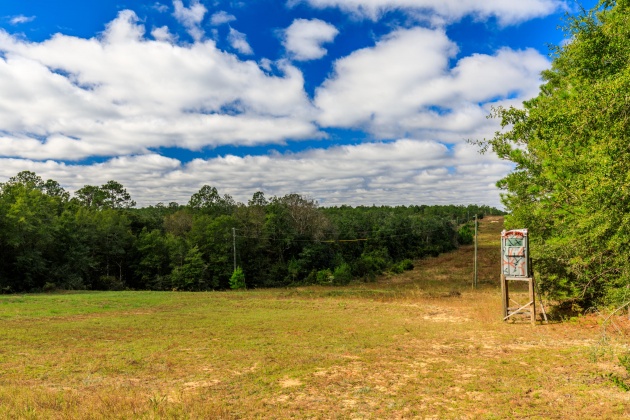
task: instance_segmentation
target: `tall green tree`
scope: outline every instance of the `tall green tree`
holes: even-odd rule
[[[235,225],[234,217],[224,215],[216,217],[212,217],[205,214],[200,214],[195,217],[192,228],[188,237],[190,242],[208,264],[207,270],[204,271],[204,279],[198,279],[210,288],[220,287],[225,288],[229,287],[229,280],[233,270],[232,229]]]
[[[553,296],[583,300],[585,304],[613,302],[622,298],[630,284],[630,7],[629,0],[604,0],[596,8],[568,18],[566,27],[568,43],[554,49],[552,68],[542,73],[544,82],[537,97],[524,103],[522,108],[497,108],[492,115],[500,119],[503,129],[482,146],[492,148],[501,158],[515,162],[515,170],[497,184],[505,191],[503,201],[510,213],[506,222],[509,228],[530,228],[534,263],[542,287]]]
[[[140,284],[146,288],[154,290],[159,290],[168,289],[171,284],[169,277],[171,271],[170,266],[171,262],[167,240],[160,230],[156,229],[150,231],[143,229],[140,233],[136,244],[136,248],[140,256],[136,270],[136,275],[141,280]]]
[[[201,253],[196,246],[194,246],[188,250],[183,265],[175,267],[171,275],[171,279],[173,288],[179,290],[205,290],[207,286],[204,281],[204,272],[207,267],[203,260]]]
[[[10,194],[5,191],[6,211],[4,216],[3,231],[4,240],[3,253],[3,263],[8,265],[4,268],[8,273],[9,280],[3,287],[13,291],[23,291],[42,287],[47,279],[50,258],[50,254],[55,245],[54,228],[57,216],[57,204],[55,199],[47,196],[39,189],[33,189],[26,185],[10,185]]]
[[[198,192],[192,195],[188,205],[190,208],[203,211],[205,213],[216,215],[227,215],[231,213],[236,205],[236,204],[232,197],[227,194],[220,196],[217,189],[208,185],[204,185]]]
[[[110,209],[126,209],[135,207],[136,203],[131,198],[131,196],[124,187],[124,186],[116,181],[110,180],[105,184],[98,186],[86,185],[75,192],[75,196],[82,205],[97,209],[109,208]]]

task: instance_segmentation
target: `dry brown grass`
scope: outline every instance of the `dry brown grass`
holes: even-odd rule
[[[377,282],[341,288],[322,287],[213,293],[167,293],[121,292],[0,297],[0,418],[149,418],[516,418],[617,418],[630,415],[630,396],[601,375],[608,373],[625,374],[616,361],[616,354],[627,349],[625,342],[630,325],[619,317],[604,337],[597,315],[546,325],[501,322],[498,286],[498,233],[501,229],[500,220],[488,218],[481,222],[479,290],[472,290],[472,247],[466,247],[454,253],[416,262],[416,269],[399,276],[385,276]]]

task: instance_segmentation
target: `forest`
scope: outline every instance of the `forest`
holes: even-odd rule
[[[413,267],[413,259],[437,255],[473,241],[470,221],[476,215],[503,214],[500,210],[486,206],[469,205],[372,207],[320,207],[316,201],[297,194],[266,198],[262,192],[255,192],[246,204],[237,202],[228,195],[220,195],[216,188],[205,185],[184,205],[173,203],[138,208],[123,185],[113,180],[101,186],[86,185],[71,195],[56,181],[43,179],[33,172],[23,171],[0,185],[0,291],[7,293],[56,290],[185,290],[190,291],[289,286],[307,284],[346,284],[354,279],[368,281],[384,271],[399,272]]]

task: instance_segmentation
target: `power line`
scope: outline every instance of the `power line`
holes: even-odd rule
[[[412,236],[422,236],[440,231],[444,232],[444,228],[440,228],[425,230],[419,233],[412,232],[401,234],[372,237],[348,239],[304,239],[280,238],[266,237],[239,235],[236,234],[237,231],[243,231],[243,229],[239,229],[232,227],[232,234],[234,267],[236,271],[236,252],[237,254],[236,238],[251,239],[262,241],[285,241],[307,243],[353,243],[364,242],[374,240],[382,240],[401,237]],[[361,231],[364,235],[370,233],[379,233],[385,231],[395,231],[395,229],[381,229],[383,230],[371,231]],[[475,214],[475,229],[476,227],[477,217]],[[440,222],[447,220],[443,218]],[[476,285],[476,277],[475,279],[475,287]]]
[[[255,236],[237,235],[234,237],[240,238],[261,240],[270,241],[285,241],[289,240],[292,242],[309,242],[326,243],[349,242],[355,242],[375,240],[391,239],[392,238],[412,236],[420,236],[440,231],[438,230],[434,230],[430,231],[425,231],[420,233],[416,233],[410,232],[411,233],[393,235],[381,236],[364,238],[346,239],[295,239],[285,238],[263,237]]]
[[[438,232],[444,232],[443,228],[424,230],[420,232],[411,232],[399,234],[369,237],[345,239],[330,238],[310,239],[295,239],[286,237],[282,238],[266,236],[265,237],[249,235],[239,235],[235,233],[245,229],[231,228],[232,232],[232,242],[234,242],[235,238],[252,239],[264,241],[286,241],[297,242],[320,243],[339,243],[358,242],[389,239],[394,238],[412,236],[422,236],[432,234]],[[361,231],[364,235],[370,233],[377,233],[385,231],[394,231],[394,229],[382,229],[384,230],[372,231]]]
[[[322,243],[326,243],[345,242],[354,242],[367,241],[374,238],[362,238],[360,239],[355,239],[337,240],[331,240],[319,241]]]
[[[340,239],[333,237],[326,237],[307,239],[296,239],[289,237],[279,237],[251,235],[242,235],[236,234],[235,238],[251,239],[265,241],[279,241],[302,242],[332,243],[341,242],[351,242],[374,241],[414,236],[424,239],[435,233],[446,233],[450,234],[457,233],[457,230],[452,231],[448,231],[444,229],[432,229],[432,230],[417,232],[410,232],[398,234],[357,238]],[[240,229],[234,229],[238,232]]]

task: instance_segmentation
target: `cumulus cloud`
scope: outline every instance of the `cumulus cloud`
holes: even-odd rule
[[[224,11],[218,11],[212,15],[210,19],[211,25],[215,26],[219,26],[223,24],[229,23],[236,20],[236,17]]]
[[[304,82],[301,71],[285,63],[282,68],[283,76],[269,76],[253,61],[241,61],[233,55],[222,51],[210,40],[185,46],[176,45],[166,29],[153,30],[154,41],[144,38],[145,29],[132,11],[123,11],[108,27],[100,38],[84,39],[59,34],[44,42],[28,42],[0,30],[0,50],[5,58],[0,60],[0,90],[4,93],[0,99],[0,155],[36,159],[81,159],[91,156],[113,156],[122,154],[145,153],[160,147],[181,147],[195,150],[222,145],[249,145],[277,143],[321,136],[313,122],[314,110],[303,88]]]
[[[461,139],[489,137],[496,129],[496,122],[485,119],[491,105],[517,103],[538,93],[539,72],[550,65],[546,58],[534,50],[501,49],[492,54],[480,54],[458,57],[458,47],[441,29],[416,28],[395,30],[368,48],[361,49],[335,61],[328,79],[316,89],[312,100],[305,94],[303,73],[285,59],[277,62],[261,57],[247,61],[217,48],[216,44],[199,33],[194,43],[182,44],[168,27],[152,28],[150,36],[133,11],[121,11],[100,36],[87,39],[58,34],[43,42],[34,42],[0,31],[0,182],[26,169],[56,180],[71,190],[113,179],[125,184],[141,205],[173,201],[184,202],[204,184],[210,184],[244,202],[258,189],[271,196],[296,192],[311,196],[328,205],[350,204],[485,203],[499,206],[495,182],[512,168],[491,155],[481,156]],[[240,157],[230,156],[184,163],[158,154],[160,148],[172,147],[196,150],[223,145],[267,145],[294,140],[323,138],[320,127],[343,128],[368,131],[374,138],[399,140],[290,153]],[[320,20],[295,21],[285,33],[285,47],[295,59],[312,59],[323,53],[322,44],[334,40],[337,29]],[[175,0],[176,14],[188,30],[200,27],[207,10],[195,0],[187,7]],[[244,54],[252,54],[244,34],[231,29],[232,47]],[[115,157],[104,162],[85,166],[66,163],[94,156]],[[299,29],[290,36],[291,27]]]
[[[161,13],[164,13],[168,11],[169,9],[170,8],[166,5],[156,2],[151,6],[152,8],[153,9]]]
[[[176,41],[177,37],[171,33],[167,26],[161,26],[163,27],[152,28],[151,34],[156,40],[169,43],[173,43]]]
[[[339,32],[336,27],[328,23],[318,19],[296,19],[285,31],[284,36],[283,45],[291,57],[296,60],[301,61],[311,60],[320,58],[327,54],[327,50],[321,44],[332,42]]]
[[[541,71],[549,66],[548,60],[535,50],[516,51],[503,48],[493,55],[478,54],[461,58],[452,69],[448,62],[457,54],[457,46],[449,40],[442,29],[413,28],[394,31],[372,47],[359,50],[335,62],[333,75],[316,90],[315,103],[321,111],[318,122],[327,127],[363,127],[379,137],[388,138],[410,135],[440,139],[448,142],[459,141],[468,136],[487,131],[488,123],[485,118],[488,113],[489,104],[512,98],[526,98],[534,96],[537,92]]]
[[[197,0],[191,0],[190,6],[188,8],[184,6],[182,0],[173,0],[174,10],[173,16],[186,28],[188,32],[195,41],[198,41],[202,39],[204,35],[204,31],[202,30],[200,25],[203,20],[204,16],[207,11],[206,7]]]
[[[428,15],[433,14],[447,21],[456,21],[467,15],[471,15],[479,19],[485,19],[495,16],[501,25],[507,25],[514,24],[535,18],[546,16],[560,9],[566,9],[565,3],[560,0],[523,0],[519,1],[489,0],[480,1],[476,0],[290,0],[288,4],[306,3],[315,8],[337,8],[355,15],[376,20],[389,10],[403,10],[413,12],[421,12]]]
[[[29,16],[19,15],[18,16],[14,16],[9,19],[9,21],[12,25],[16,25],[21,24],[32,22],[37,17],[33,16]]]
[[[105,162],[86,166],[65,164],[51,161],[41,162],[10,159],[0,159],[0,180],[4,180],[22,170],[31,170],[43,177],[55,179],[72,192],[86,184],[99,185],[113,178],[125,185],[140,206],[173,201],[184,203],[204,184],[209,184],[245,203],[255,192],[261,190],[268,196],[280,196],[294,192],[315,198],[325,205],[465,204],[479,203],[482,196],[488,205],[499,205],[499,195],[494,183],[512,168],[489,154],[480,156],[475,148],[464,144],[449,148],[437,142],[401,139],[392,143],[372,143],[315,150],[305,152],[242,157],[228,156],[205,160],[197,159],[183,165],[179,160],[153,154],[115,158]]]
[[[228,41],[232,47],[241,53],[247,55],[253,54],[253,50],[247,41],[245,34],[238,31],[232,28],[230,28],[228,36]]]

